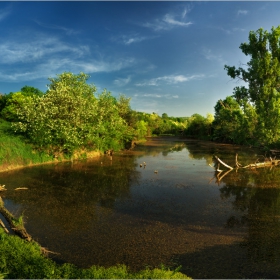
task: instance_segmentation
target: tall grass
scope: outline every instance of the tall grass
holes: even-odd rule
[[[172,271],[167,268],[146,269],[135,273],[130,271],[125,265],[117,265],[112,267],[106,268],[99,266],[93,266],[87,269],[82,269],[68,263],[62,265],[56,263],[52,260],[43,256],[41,253],[39,245],[34,242],[27,242],[16,236],[7,235],[1,227],[0,229],[0,278],[19,279],[191,279],[178,271]]]
[[[11,128],[11,123],[4,120],[0,118],[0,165],[3,169],[10,166],[20,166],[24,165],[35,164],[51,161],[53,158],[46,153],[36,151],[33,147],[23,136],[14,134]]]

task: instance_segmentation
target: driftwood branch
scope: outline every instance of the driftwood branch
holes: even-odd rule
[[[216,156],[215,155],[216,160],[221,164],[228,168],[229,169],[231,169],[232,171],[233,168],[225,163]]]
[[[216,171],[219,172],[216,176],[218,180],[219,181],[228,174],[231,170],[235,169],[238,170],[239,168],[248,169],[258,168],[265,167],[271,167],[276,166],[280,164],[280,159],[276,159],[276,156],[273,160],[270,156],[270,158],[265,158],[264,156],[264,162],[258,162],[258,160],[254,163],[243,166],[238,161],[238,154],[236,154],[235,161],[235,168],[232,167],[225,163],[220,159],[216,156],[215,155],[215,160],[216,158],[218,164],[217,165]],[[227,168],[230,169],[224,173],[223,172],[225,171],[221,170],[220,169],[220,164],[221,164]]]

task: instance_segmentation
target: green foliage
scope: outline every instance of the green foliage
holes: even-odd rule
[[[39,97],[43,96],[43,92],[36,88],[28,86],[24,86],[21,90],[20,92],[14,92],[16,93],[10,92],[9,94],[0,96],[0,108],[1,116],[5,119],[9,121],[18,121],[17,111],[20,110],[23,105],[24,104],[29,102],[30,98],[35,96]]]
[[[280,26],[276,27],[278,28],[272,27],[271,32],[265,31],[261,28],[256,31],[251,31],[249,34],[249,42],[240,44],[240,48],[245,55],[251,57],[244,70],[242,67],[237,68],[233,66],[224,65],[228,75],[234,79],[239,79],[247,83],[249,87],[235,87],[234,96],[239,103],[241,102],[250,103],[255,110],[257,116],[256,123],[255,136],[259,138],[264,144],[270,144],[280,142],[280,58],[280,47],[279,43],[280,39]]]
[[[207,114],[207,116],[206,118],[202,116],[199,114],[193,114],[188,120],[188,125],[186,129],[185,134],[188,136],[194,137],[200,139],[206,139],[204,140],[210,139],[211,135],[212,123],[214,118],[213,117],[211,114]]]
[[[9,121],[19,121],[17,113],[20,109],[21,111],[23,106],[24,108],[24,105],[28,106],[29,103],[30,105],[31,97],[23,95],[21,92],[16,92],[11,94],[7,97],[7,98],[5,106],[3,109],[1,113],[1,116],[5,119]]]
[[[130,100],[121,95],[118,100],[105,90],[97,97],[95,97],[96,89],[94,85],[87,84],[88,75],[81,73],[77,75],[65,72],[59,75],[55,78],[50,78],[50,83],[48,91],[43,95],[38,94],[33,88],[28,87],[24,87],[25,92],[35,92],[37,93],[29,96],[24,96],[22,101],[18,107],[13,112],[17,117],[12,125],[15,131],[22,133],[34,144],[42,150],[47,150],[51,154],[65,154],[72,155],[74,151],[81,148],[96,149],[102,151],[109,149],[113,149],[118,150],[124,147],[125,143],[133,140],[134,129],[131,125],[133,122],[133,114],[129,104]],[[19,94],[13,94],[12,100],[23,96],[20,92]],[[8,111],[13,111],[7,105]]]
[[[129,127],[124,117],[128,117],[130,109],[128,100],[125,100],[122,95],[119,100],[112,96],[111,93],[105,90],[98,96],[98,100],[96,108],[96,113],[97,115],[95,127],[95,142],[97,145],[98,150],[104,151],[110,149],[118,150],[124,147],[125,143],[132,140],[134,133],[133,129]]]
[[[107,268],[97,266],[93,266],[88,269],[81,269],[71,264],[67,263],[60,265],[42,255],[38,244],[34,242],[27,242],[16,236],[10,236],[6,234],[2,228],[0,228],[0,267],[1,275],[11,279],[138,279],[153,279],[157,278],[174,279],[190,279],[185,275],[177,271],[172,271],[166,268],[154,269],[148,269],[135,273],[129,271],[125,265],[119,265]]]
[[[31,86],[27,86],[27,85],[23,87],[22,87],[20,91],[24,96],[36,96],[41,97],[45,94],[43,92],[36,88]]]
[[[24,132],[35,145],[44,149],[48,149],[52,152],[59,152],[72,153],[76,148],[80,147],[92,139],[96,117],[96,100],[94,96],[96,89],[93,85],[85,84],[88,77],[86,74],[75,75],[71,73],[64,73],[55,78],[50,78],[51,83],[47,92],[41,97],[34,96],[29,97],[28,101],[21,106],[17,113],[20,122],[12,123],[15,131]]]
[[[0,165],[5,168],[6,166],[27,165],[31,163],[35,164],[45,162],[53,159],[45,153],[36,151],[26,140],[23,136],[19,135],[14,135],[11,126],[10,122],[0,119]]]
[[[162,114],[162,117],[155,113],[150,114],[141,112],[136,112],[136,115],[138,120],[135,126],[136,135],[137,139],[140,139],[144,137],[142,136],[162,135],[163,134],[168,135],[166,134],[173,135],[180,135],[186,127],[186,119],[184,118],[180,118],[170,117],[165,113]],[[144,135],[144,134],[146,130],[146,135]]]

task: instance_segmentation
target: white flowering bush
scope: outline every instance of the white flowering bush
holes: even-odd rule
[[[42,97],[36,96],[26,97],[25,101],[17,110],[18,121],[13,123],[15,131],[25,133],[36,146],[45,150],[47,149],[52,153],[65,153],[72,154],[75,149],[91,147],[97,150],[118,149],[123,147],[125,141],[128,141],[133,135],[126,122],[121,116],[124,109],[120,110],[122,101],[120,102],[105,90],[97,97],[95,97],[96,89],[94,85],[87,84],[88,75],[81,73],[77,75],[65,72],[59,75],[55,78],[50,78],[50,83],[48,91]]]
[[[96,120],[96,110],[97,102],[94,94],[96,91],[95,85],[89,85],[85,82],[88,78],[87,74],[82,73],[75,75],[71,73],[64,73],[55,78],[50,78],[51,83],[47,92],[41,97],[33,96],[26,99],[29,102],[25,102],[17,112],[19,121],[12,124],[16,131],[24,132],[37,146],[50,149],[52,152],[56,151],[61,152],[72,153],[76,148],[86,144],[89,141],[93,141],[92,137],[94,134],[94,124]]]

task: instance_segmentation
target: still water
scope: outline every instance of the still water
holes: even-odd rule
[[[258,158],[262,159],[258,152],[247,148],[225,145],[210,144],[173,138],[159,138],[148,141],[145,146],[139,146],[133,150],[113,155],[112,159],[108,156],[82,161],[43,165],[0,174],[0,184],[5,184],[8,190],[2,195],[6,206],[15,216],[23,213],[27,231],[43,246],[58,253],[54,259],[60,262],[70,262],[84,268],[94,265],[112,266],[119,263],[128,265],[133,271],[162,264],[174,268],[182,265],[181,272],[195,278],[280,278],[280,167],[232,171],[223,177],[224,172],[218,177],[212,166],[214,154],[230,165],[234,165],[236,152],[239,156],[239,162],[243,164],[253,163]],[[28,190],[14,191],[18,187],[27,187]],[[139,167],[145,162],[146,166]]]

